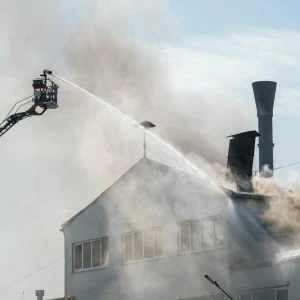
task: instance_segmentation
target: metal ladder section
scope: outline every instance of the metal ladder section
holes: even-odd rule
[[[27,110],[27,112],[15,114],[10,116],[4,121],[5,123],[4,125],[0,127],[0,137],[3,135],[16,124],[20,121],[26,118],[31,116],[31,115]]]

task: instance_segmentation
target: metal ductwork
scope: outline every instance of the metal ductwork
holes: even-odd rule
[[[231,181],[235,182],[239,191],[246,192],[253,192],[252,181],[251,183],[254,154],[255,144],[255,138],[260,134],[256,131],[248,131],[237,134],[229,136],[232,139],[230,139],[228,155],[227,169],[226,178]]]
[[[259,169],[261,173],[261,176],[267,177],[271,177],[273,174],[273,150],[274,146],[273,139],[273,126],[272,122],[273,114],[273,109],[277,84],[278,83],[271,81],[260,81],[252,83],[257,110],[258,122],[258,130],[260,134],[259,141]],[[263,172],[264,166],[268,166],[271,172]]]
[[[44,290],[36,290],[36,292],[37,300],[43,300],[44,292]]]

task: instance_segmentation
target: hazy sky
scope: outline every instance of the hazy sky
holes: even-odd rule
[[[257,0],[249,1],[238,1],[232,0],[226,1],[218,1],[214,0],[210,1],[196,0],[192,0],[188,1],[188,5],[183,1],[178,0],[170,1],[170,9],[181,19],[181,30],[186,33],[203,34],[217,34],[223,31],[227,28],[231,28],[233,31],[242,27],[253,27],[280,29],[280,28],[299,29],[299,21],[297,12],[300,6],[299,2],[294,0],[288,1],[261,1]]]
[[[210,61],[206,63],[207,67],[204,71],[196,62],[191,69],[203,70],[210,78],[212,82],[211,86],[215,85],[211,92],[224,89],[224,98],[227,98],[227,94],[242,89],[240,97],[246,97],[249,102],[254,100],[251,88],[251,81],[266,80],[272,80],[278,82],[275,104],[274,123],[275,158],[275,168],[295,162],[300,161],[298,150],[300,146],[299,139],[292,137],[300,125],[299,114],[300,103],[299,96],[299,52],[300,24],[297,12],[300,6],[299,1],[203,1],[192,0],[187,2],[174,0],[169,2],[171,11],[177,16],[182,39],[180,44],[197,50],[198,57],[206,55]],[[300,164],[277,172],[277,176],[285,177],[293,170],[300,171]],[[200,89],[203,77],[199,71],[193,82],[195,87]],[[255,117],[254,104],[250,113]],[[257,129],[255,119],[251,129]],[[185,65],[187,69],[192,66]],[[205,77],[205,82],[210,81]]]
[[[56,0],[39,2],[35,1],[0,1],[0,64],[1,68],[0,111],[3,118],[16,101],[31,94],[31,82],[44,68],[48,68],[95,93],[139,121],[150,119],[158,126],[154,131],[196,162],[201,157],[211,163],[226,164],[228,141],[224,137],[239,132],[258,128],[251,82],[259,80],[273,80],[278,82],[274,116],[275,167],[299,161],[300,142],[298,138],[300,98],[300,51],[299,4],[295,1],[222,1],[136,1]],[[59,230],[61,224],[71,215],[85,207],[142,156],[141,133],[97,102],[59,81],[59,110],[46,112],[43,117],[26,119],[0,139],[0,153],[2,160],[0,225],[2,238],[0,264],[1,289],[45,265],[63,256],[63,235]],[[53,265],[0,293],[1,299],[20,300],[25,290],[25,299],[33,299],[34,289],[45,289],[47,298],[63,296],[63,260]],[[299,180],[300,165],[275,173],[278,178]],[[156,152],[168,154],[166,150],[156,145]]]

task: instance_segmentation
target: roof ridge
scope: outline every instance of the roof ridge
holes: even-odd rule
[[[142,157],[135,163],[117,179],[111,184],[98,196],[90,203],[88,205],[78,212],[68,220],[62,224],[62,229],[63,231],[69,224],[89,207],[94,203],[115,184],[119,181],[138,164],[141,162],[145,162],[150,163],[150,164],[160,166],[158,167],[163,168],[166,170],[171,171],[183,177],[189,178],[194,180],[201,181],[201,177],[198,177],[188,173],[181,170],[176,169],[167,165],[152,159],[146,157]]]
[[[98,200],[98,198],[102,196],[105,192],[107,192],[109,188],[120,180],[126,174],[132,169],[141,161],[145,158],[141,158],[135,163],[126,171],[111,184],[103,191],[90,203],[81,210],[78,212],[68,220],[62,224],[62,229],[63,229],[67,226],[79,215],[94,203]]]

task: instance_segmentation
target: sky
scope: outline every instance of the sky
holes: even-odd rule
[[[228,148],[226,136],[244,131],[257,129],[257,120],[251,82],[261,80],[273,80],[278,82],[274,114],[275,168],[299,161],[300,142],[296,135],[299,127],[300,37],[299,4],[295,1],[220,1],[136,1],[70,1],[1,1],[0,19],[1,113],[3,118],[15,102],[31,94],[31,80],[45,68],[49,68],[59,75],[72,81],[101,97],[137,121],[150,120],[158,126],[152,131],[181,151],[201,168],[214,163],[225,165]],[[63,296],[63,259],[10,287],[6,287],[33,272],[63,257],[63,235],[59,230],[63,222],[90,203],[142,156],[142,133],[125,120],[106,109],[102,104],[61,82],[57,82],[59,86],[59,108],[55,111],[47,111],[43,117],[28,119],[17,125],[1,138],[2,175],[0,195],[3,205],[0,215],[0,225],[2,237],[0,283],[0,298],[20,299],[32,299],[35,289],[45,289],[47,298]],[[275,172],[279,181],[299,182],[300,164]],[[169,151],[149,138],[149,150],[159,156],[170,156]]]
[[[262,2],[257,0],[251,1],[238,1],[232,0],[226,1],[214,1],[190,0],[187,5],[182,0],[169,1],[171,9],[176,15],[180,17],[181,23],[181,28],[185,33],[204,34],[217,34],[228,28],[254,27],[279,29],[284,28],[297,29],[299,26],[299,21],[297,15],[297,11],[299,8],[299,1],[266,1]]]
[[[221,76],[228,77],[229,64],[231,59],[233,70],[237,67],[235,60],[245,65],[248,70],[239,68],[240,74],[227,79],[231,81],[230,85],[236,85],[235,87],[248,84],[248,101],[252,101],[251,81],[270,80],[278,82],[277,95],[275,102],[274,125],[275,159],[275,168],[300,161],[298,153],[299,143],[293,136],[295,129],[299,124],[299,103],[297,82],[299,82],[298,74],[299,58],[297,45],[300,23],[297,14],[300,5],[298,1],[197,1],[192,0],[187,3],[180,1],[170,1],[170,8],[179,19],[180,29],[184,42],[191,40],[194,46],[219,57],[213,57],[216,65],[219,59],[220,66],[205,72],[221,72]],[[292,168],[277,171],[277,175],[283,178],[293,171],[300,172],[299,165]],[[251,129],[257,129],[256,124],[253,124]],[[236,82],[237,76],[241,78],[240,82]],[[245,77],[251,80],[245,83]],[[251,112],[254,118],[253,111],[254,105]],[[257,65],[252,66],[252,62]],[[222,81],[227,80],[222,77]],[[222,70],[225,66],[226,71]]]

